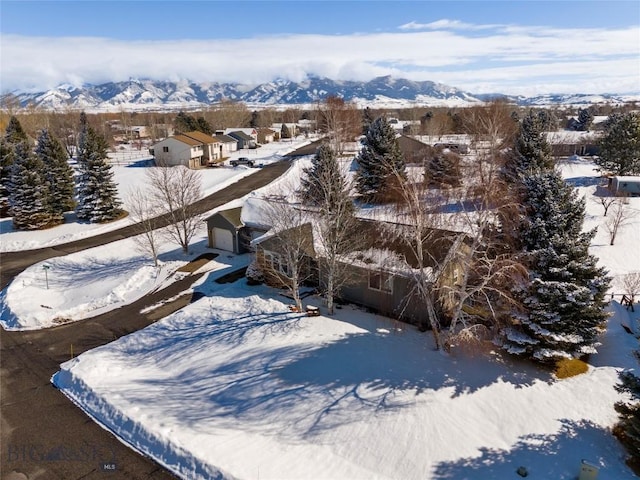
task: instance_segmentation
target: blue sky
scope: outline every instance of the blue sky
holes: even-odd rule
[[[0,88],[4,91],[16,89],[44,89],[63,83],[92,83],[136,77],[174,80],[259,82],[281,77],[302,80],[308,73],[339,79],[365,80],[382,75],[440,82],[476,93],[495,92],[527,94],[564,92],[601,93],[640,92],[640,2],[634,1],[357,1],[209,1],[187,2],[151,1],[1,1],[0,8]]]

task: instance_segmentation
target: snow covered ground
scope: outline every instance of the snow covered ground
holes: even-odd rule
[[[288,311],[289,300],[267,286],[249,287],[243,280],[221,286],[213,278],[247,259],[224,254],[206,267],[211,272],[194,287],[204,297],[145,329],[88,352],[64,364],[52,380],[68,396],[95,419],[134,448],[149,455],[183,478],[338,479],[440,479],[517,478],[516,468],[526,466],[532,479],[577,478],[582,458],[600,467],[602,480],[633,477],[623,461],[624,452],[609,431],[617,417],[612,405],[621,397],[614,389],[619,368],[636,368],[631,352],[639,343],[622,329],[621,322],[636,329],[639,314],[634,318],[614,301],[610,307],[613,314],[598,354],[591,357],[589,372],[560,382],[534,366],[488,351],[482,357],[456,351],[448,356],[434,351],[430,335],[406,325],[350,307],[341,308],[334,317],[307,317]],[[1,321],[9,328],[41,328],[55,321],[45,309],[26,300],[37,296],[50,303],[51,310],[79,319],[98,312],[117,302],[129,302],[171,278],[169,274],[179,263],[179,250],[163,251],[164,268],[155,279],[132,248],[117,243],[53,260],[47,291],[41,265],[33,265],[3,291]],[[614,276],[640,269],[640,215],[622,230],[612,247],[602,226],[591,247]],[[592,164],[579,158],[562,165],[565,177],[587,196],[587,229],[603,224],[602,206],[592,198],[600,186]],[[66,290],[79,279],[92,286],[69,296]],[[629,208],[640,211],[640,198],[631,198]],[[309,296],[304,302],[321,306],[320,300]],[[204,248],[204,231],[195,248]]]

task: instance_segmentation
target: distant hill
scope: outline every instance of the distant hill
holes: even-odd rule
[[[58,110],[68,108],[90,111],[134,111],[195,109],[210,105],[225,99],[244,102],[252,107],[314,104],[330,95],[336,95],[362,106],[383,107],[407,107],[412,105],[435,106],[466,106],[480,103],[490,98],[503,97],[522,105],[585,104],[608,102],[620,103],[640,99],[640,94],[633,98],[617,95],[546,95],[535,97],[506,97],[500,94],[488,95],[477,95],[449,86],[429,81],[413,81],[384,76],[366,82],[350,81],[337,81],[320,77],[310,77],[300,83],[281,79],[257,85],[230,83],[180,81],[176,82],[132,79],[127,81],[77,87],[65,85],[44,92],[30,93],[17,91],[2,95],[3,104],[11,94],[22,107],[33,105],[41,108]]]

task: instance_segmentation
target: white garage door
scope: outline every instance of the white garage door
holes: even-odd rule
[[[233,251],[233,236],[231,232],[227,230],[215,227],[214,227],[213,231],[214,237],[214,247],[219,249],[229,251]]]

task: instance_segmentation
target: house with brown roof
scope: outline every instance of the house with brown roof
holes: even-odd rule
[[[262,144],[271,143],[279,138],[278,132],[275,131],[269,128],[258,128],[257,131],[257,143]]]
[[[189,168],[200,168],[214,165],[223,160],[222,154],[222,143],[217,139],[200,131],[191,131],[172,136],[161,141],[156,144],[150,149],[150,153],[154,156],[157,164],[161,165],[170,166],[183,165]]]

